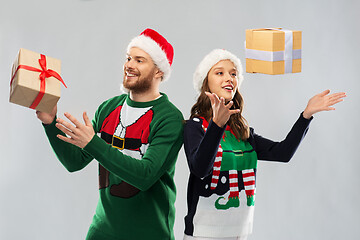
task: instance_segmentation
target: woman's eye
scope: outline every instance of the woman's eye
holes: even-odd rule
[[[144,61],[140,60],[137,60],[138,63],[142,63]]]
[[[130,56],[129,58],[128,56],[126,60],[129,62],[131,60]]]
[[[230,74],[235,77],[238,75],[235,73]]]
[[[215,74],[220,75],[224,74],[222,73],[224,72],[218,72]]]

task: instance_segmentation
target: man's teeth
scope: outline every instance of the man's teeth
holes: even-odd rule
[[[127,73],[127,76],[131,77],[135,77],[135,75],[133,74]]]

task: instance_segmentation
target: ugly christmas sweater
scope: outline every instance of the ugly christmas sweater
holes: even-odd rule
[[[105,101],[98,109],[93,120],[93,129],[101,136],[95,135],[89,143],[82,149],[57,139],[56,134],[64,134],[55,127],[55,122],[45,127],[46,133],[52,147],[58,158],[65,167],[70,172],[82,169],[95,158],[99,164],[99,190],[100,196],[94,217],[86,239],[107,239],[111,240],[148,239],[158,240],[163,239],[174,239],[173,230],[175,210],[174,206],[176,190],[173,178],[176,159],[182,144],[183,117],[180,111],[170,102],[165,94],[153,101],[147,102],[134,102],[125,94]]]
[[[250,137],[245,141],[238,140],[229,126],[221,128],[211,121],[209,123],[203,118],[195,118],[188,120],[184,128],[184,146],[190,171],[187,200],[188,206],[188,212],[185,218],[185,234],[198,237],[235,237],[248,236],[252,231],[256,188],[256,180],[257,160],[288,162],[291,158],[307,132],[311,119],[305,119],[302,113],[284,140],[280,142],[275,142],[257,135],[250,127]]]

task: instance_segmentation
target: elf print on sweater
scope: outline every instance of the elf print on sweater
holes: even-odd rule
[[[257,163],[257,155],[253,148],[249,143],[237,139],[229,126],[221,128],[212,122],[208,123],[204,118],[195,118],[188,121],[186,125],[189,130],[189,136],[190,142],[187,141],[187,132],[185,132],[184,138],[185,150],[191,171],[188,189],[188,199],[189,209],[188,214],[185,218],[185,234],[194,236],[209,237],[227,237],[242,236],[250,234],[252,228],[255,198],[255,178]],[[195,143],[189,148],[187,144]],[[195,154],[192,157],[189,153]]]
[[[257,162],[258,159],[277,162],[289,162],[308,130],[311,119],[305,119],[301,114],[284,140],[276,142],[256,134],[253,128],[250,128],[250,136],[246,141],[238,140],[233,133],[229,126],[221,128],[212,121],[208,122],[203,118],[194,118],[187,121],[184,128],[184,147],[190,171],[188,186],[188,212],[185,218],[185,234],[190,236],[215,238],[234,237],[244,237],[252,233],[255,202]]]
[[[239,198],[239,190],[240,192],[238,177],[242,175],[242,180],[247,199],[247,206],[254,206],[255,194],[255,173],[254,169],[245,169],[254,166],[256,169],[257,159],[256,154],[250,144],[245,144],[236,138],[233,132],[229,126],[227,126],[218,148],[213,168],[210,189],[215,191],[219,179],[220,171],[228,171],[229,179],[229,187],[230,193],[226,204],[219,204],[220,200],[225,199],[222,195],[216,200],[215,205],[216,209],[226,210],[232,207],[239,207],[240,203]],[[203,117],[202,120],[202,126],[205,132],[209,124]],[[224,146],[225,150],[221,147]],[[228,137],[225,139],[228,134]]]

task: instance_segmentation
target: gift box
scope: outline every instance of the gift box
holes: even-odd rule
[[[66,86],[60,75],[61,71],[61,61],[26,49],[20,49],[16,59],[13,64],[10,85],[10,97],[9,101],[13,103],[44,112],[50,113],[59,100],[61,92],[61,82]]]
[[[279,74],[301,72],[301,31],[281,29],[281,28],[274,29],[273,27],[268,29],[250,29],[246,30],[246,72],[250,73]]]

